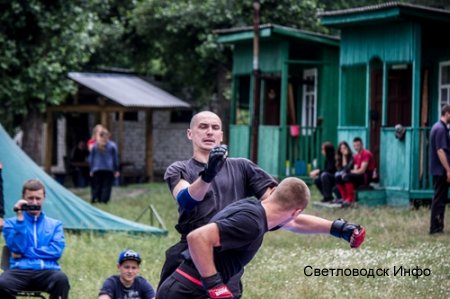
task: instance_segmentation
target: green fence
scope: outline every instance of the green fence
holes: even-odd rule
[[[286,176],[308,176],[310,171],[315,168],[321,168],[323,163],[323,157],[321,154],[321,144],[323,143],[322,136],[322,127],[301,127],[291,126],[288,132],[287,141],[286,174]]]

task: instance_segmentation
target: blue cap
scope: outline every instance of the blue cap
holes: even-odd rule
[[[129,260],[133,260],[137,262],[139,265],[141,262],[141,258],[139,253],[135,251],[131,250],[123,250],[119,255],[118,260],[118,264],[122,264],[125,261]]]

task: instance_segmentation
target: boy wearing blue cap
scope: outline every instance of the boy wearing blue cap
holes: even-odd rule
[[[122,298],[135,299],[155,299],[155,294],[154,289],[146,279],[140,276],[138,276],[140,268],[141,258],[139,253],[132,250],[124,250],[119,255],[117,263],[117,267],[119,271],[120,275],[113,275],[106,279],[99,293],[99,299],[118,299]]]

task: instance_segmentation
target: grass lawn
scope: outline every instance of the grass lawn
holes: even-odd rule
[[[335,210],[317,209],[311,204],[305,212],[332,220],[342,218],[363,224],[367,229],[366,241],[359,250],[351,250],[346,242],[330,236],[309,236],[280,231],[267,234],[264,244],[253,261],[247,266],[244,278],[244,298],[270,298],[274,299],[317,298],[450,298],[450,226],[446,224],[446,233],[436,236],[428,236],[429,214],[428,207],[417,210],[392,208],[370,208],[360,207],[355,209]],[[168,237],[111,233],[101,234],[83,233],[66,233],[66,249],[61,262],[63,269],[69,276],[71,285],[70,298],[96,298],[98,290],[106,277],[117,272],[115,264],[118,253],[124,248],[131,248],[140,252],[143,258],[141,273],[156,288],[165,250],[177,240],[178,236],[173,227],[177,219],[177,208],[164,183],[153,183],[128,186],[114,189],[112,201],[107,205],[97,205],[100,209],[134,221],[150,203],[154,205],[162,217],[169,231]],[[89,189],[77,189],[73,191],[86,200],[89,198]],[[150,213],[148,211],[139,221],[150,225]],[[313,189],[313,200],[320,200],[317,191]],[[428,276],[412,276],[418,273],[423,274],[422,269]],[[450,216],[447,211],[447,223],[450,222]],[[353,272],[366,275],[353,276]],[[344,275],[339,271],[333,269],[342,269]],[[322,273],[318,277],[313,273]],[[375,276],[367,276],[371,272]]]

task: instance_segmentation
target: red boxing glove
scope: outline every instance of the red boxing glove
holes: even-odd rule
[[[211,299],[233,299],[234,297],[232,293],[228,288],[223,282],[221,277],[219,273],[217,273],[211,276],[202,278],[202,281],[204,286],[207,290],[208,294]]]
[[[231,292],[225,284],[221,284],[223,285],[216,286],[215,288],[211,289],[208,290],[209,297],[212,299],[220,299],[218,298],[226,299],[230,299],[234,298],[232,293]]]
[[[336,237],[344,239],[350,243],[351,248],[356,248],[360,246],[364,242],[365,236],[365,228],[360,225],[356,224],[349,223],[342,219],[338,219],[333,222],[331,227],[330,234]]]
[[[350,240],[350,244],[351,248],[358,248],[364,241],[366,232],[365,228],[361,226],[359,229],[356,229],[354,230]]]

